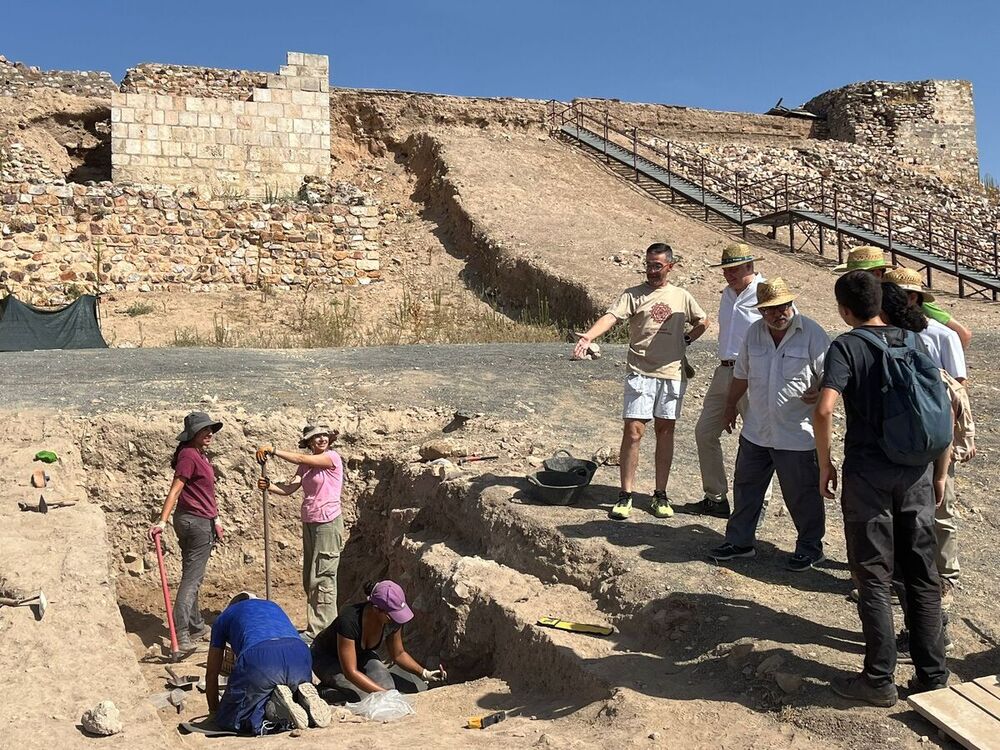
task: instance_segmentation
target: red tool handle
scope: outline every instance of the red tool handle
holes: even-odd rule
[[[166,611],[171,645],[171,651],[174,656],[180,652],[174,621],[173,609],[170,596],[161,543],[161,538],[162,530],[158,528],[153,531],[153,536]]]

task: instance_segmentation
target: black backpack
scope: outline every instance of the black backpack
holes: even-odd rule
[[[883,415],[879,445],[892,463],[909,466],[922,466],[933,462],[952,443],[954,419],[950,400],[939,369],[926,353],[917,348],[917,335],[907,330],[903,346],[891,346],[873,332],[862,329],[854,329],[850,332],[883,352],[882,399]]]

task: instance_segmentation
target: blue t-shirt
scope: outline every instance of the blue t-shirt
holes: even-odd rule
[[[279,638],[300,638],[299,633],[279,605],[271,601],[260,599],[249,599],[227,607],[216,620],[212,627],[210,645],[215,648],[223,648],[228,644],[237,656],[247,649],[263,641]]]

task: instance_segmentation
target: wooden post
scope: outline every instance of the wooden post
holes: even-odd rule
[[[843,241],[843,236],[842,232],[838,229],[836,234],[837,234],[838,264],[844,264]]]
[[[794,244],[794,222],[793,218],[789,214],[789,244],[790,250],[794,252],[795,249]]]
[[[604,121],[604,151],[605,159],[606,163],[610,163],[607,146],[608,146],[609,126],[609,118],[608,113],[606,110]]]
[[[709,214],[706,199],[705,176],[705,157],[701,156],[701,186],[702,200],[705,216],[705,221],[707,222],[709,218]]]
[[[637,183],[639,182],[639,175],[637,165],[637,128],[633,126],[632,142],[633,162],[633,166],[635,174],[635,178]]]

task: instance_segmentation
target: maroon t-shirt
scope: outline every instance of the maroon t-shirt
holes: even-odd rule
[[[218,514],[214,488],[215,478],[213,468],[205,456],[195,448],[185,446],[180,452],[175,470],[175,476],[184,480],[184,486],[180,494],[176,508],[177,512],[186,513],[197,516],[212,519],[216,518]]]

